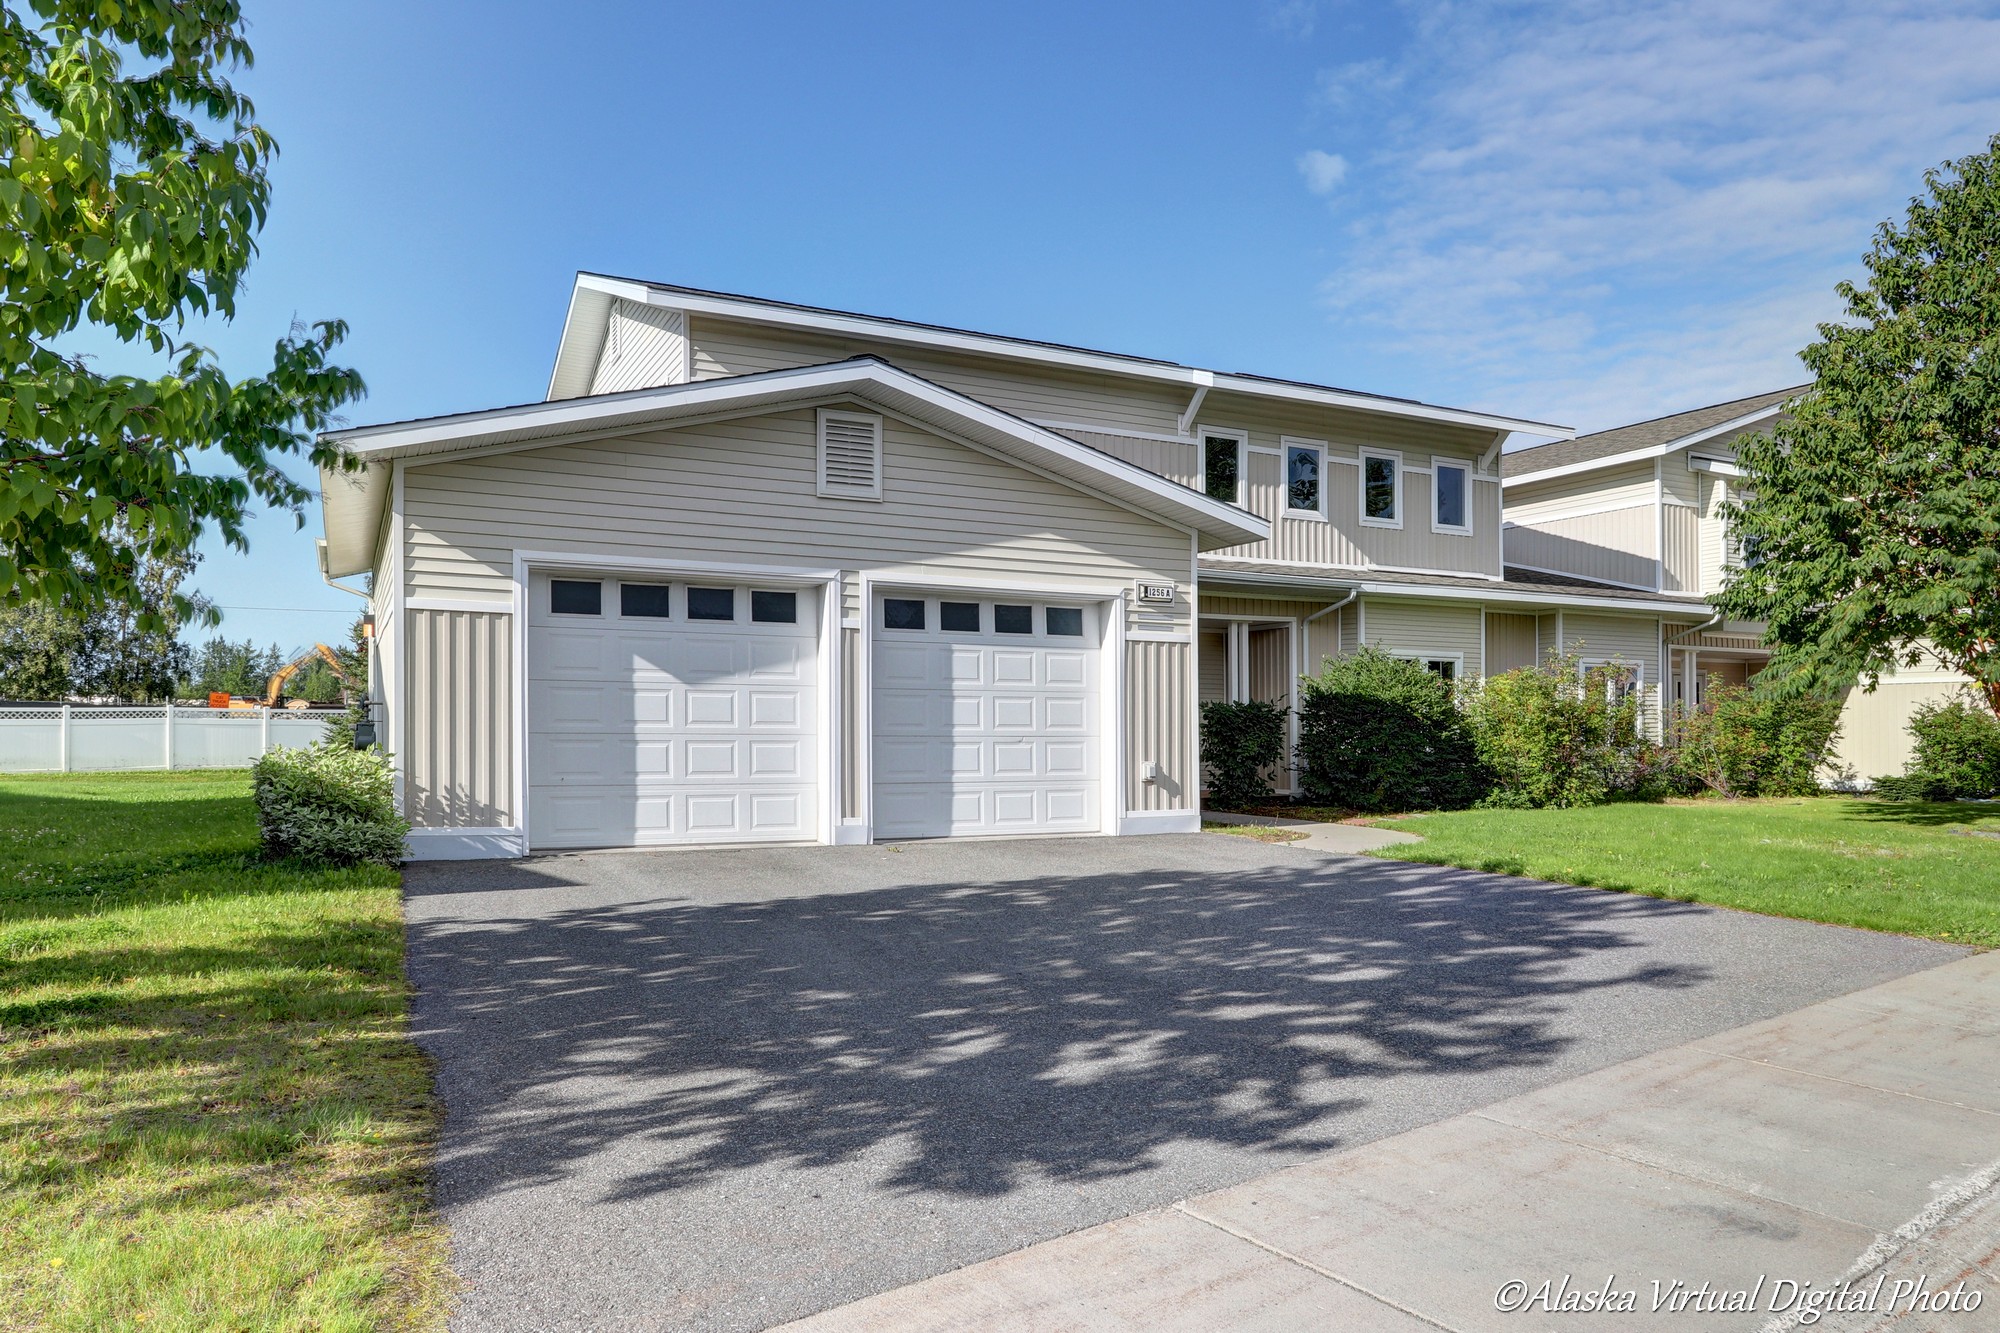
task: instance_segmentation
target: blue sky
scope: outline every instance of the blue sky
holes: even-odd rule
[[[201,335],[246,374],[292,318],[345,317],[370,396],[349,414],[358,424],[539,399],[545,387],[573,271],[591,269],[1251,370],[1596,428],[1790,383],[1814,322],[1837,314],[1832,283],[1855,273],[1873,227],[1919,189],[1924,168],[1979,149],[2000,123],[2000,4],[1488,3],[838,4],[302,5],[250,2],[257,67],[241,78],[282,147],[272,221],[239,320]],[[322,586],[312,565],[313,513],[301,532],[283,515],[258,520],[248,558],[212,546],[195,582],[226,608],[222,633],[292,646],[339,634],[358,603]]]

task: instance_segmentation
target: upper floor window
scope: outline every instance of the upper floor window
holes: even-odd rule
[[[1433,529],[1440,532],[1470,534],[1469,494],[1470,468],[1462,463],[1433,459],[1434,501]]]
[[[1400,499],[1401,483],[1401,456],[1393,452],[1362,450],[1360,456],[1362,476],[1360,521],[1365,525],[1387,527],[1402,527]]]
[[[1286,496],[1287,514],[1324,516],[1324,448],[1319,445],[1287,441],[1284,449]]]
[[[1231,504],[1242,504],[1245,437],[1239,434],[1205,431],[1203,435],[1202,454],[1203,489],[1212,498]]]

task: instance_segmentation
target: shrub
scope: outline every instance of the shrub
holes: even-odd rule
[[[1965,695],[1924,703],[1914,710],[1909,727],[1914,743],[1912,757],[1902,777],[1877,779],[1876,790],[1892,799],[1946,800],[2000,797],[2000,720]]]
[[[308,747],[271,751],[253,766],[253,787],[265,855],[275,858],[294,857],[311,863],[341,865],[363,862],[395,863],[404,857],[409,824],[397,814],[393,804],[392,771],[387,754],[379,750],[357,751],[328,741]]]
[[[1452,685],[1418,663],[1366,646],[1353,654],[1327,660],[1319,674],[1302,680],[1298,761],[1302,792],[1309,801],[1371,812],[1465,808],[1480,800],[1490,783],[1464,719],[1456,705]]]
[[[1837,736],[1842,700],[1821,694],[1778,699],[1753,688],[1724,684],[1712,677],[1701,706],[1677,723],[1676,740],[1681,768],[1689,777],[1721,795],[1735,797],[1817,795],[1821,789],[1819,774]]]
[[[1672,757],[1639,731],[1639,695],[1614,696],[1614,670],[1604,667],[1581,670],[1577,657],[1553,654],[1540,666],[1520,669],[1467,685],[1463,693],[1464,711],[1481,760],[1492,776],[1493,787],[1483,804],[1516,808],[1586,806],[1621,799],[1655,799],[1668,793],[1674,780]]]
[[[1219,805],[1243,805],[1269,798],[1271,789],[1263,771],[1284,761],[1285,725],[1289,710],[1277,704],[1255,701],[1238,702],[1212,701],[1200,705],[1200,752],[1206,775],[1205,794]]]

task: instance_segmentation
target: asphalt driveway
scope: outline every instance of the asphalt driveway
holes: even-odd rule
[[[1655,900],[1416,865],[1358,860],[1212,835],[568,856],[514,863],[417,863],[406,873],[417,1037],[435,1057],[447,1117],[437,1185],[467,1289],[455,1327],[465,1330],[596,1328],[754,1329],[1447,1117],[1518,1093],[1962,956],[1947,946]]]

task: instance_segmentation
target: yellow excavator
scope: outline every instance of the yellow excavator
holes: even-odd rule
[[[324,660],[345,687],[348,683],[346,674],[335,652],[324,643],[316,643],[312,649],[303,653],[282,667],[270,677],[263,703],[266,708],[276,707],[282,697],[284,686],[289,679],[316,658]]]

